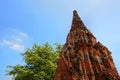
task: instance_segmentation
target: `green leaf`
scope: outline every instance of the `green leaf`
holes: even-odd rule
[[[24,53],[20,54],[23,56],[23,62],[24,60],[26,64],[25,65],[21,65],[19,64],[15,66],[8,66],[9,70],[7,70],[7,75],[12,75],[15,80],[53,80],[57,65],[57,60],[58,62],[60,51],[61,53],[62,45],[58,43],[55,43],[55,47],[54,47],[48,43],[46,41],[46,43],[40,46],[36,44],[35,43],[31,49],[29,47]]]

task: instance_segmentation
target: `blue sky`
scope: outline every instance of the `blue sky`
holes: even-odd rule
[[[36,43],[40,45],[46,42],[48,42],[51,44],[58,42],[64,44],[66,39],[66,37],[69,31],[71,26],[72,16],[72,12],[74,9],[77,10],[81,18],[87,27],[96,36],[97,40],[104,44],[112,53],[113,58],[116,66],[120,74],[120,63],[119,65],[120,60],[119,56],[120,44],[120,35],[119,37],[120,31],[120,0],[59,0],[61,1],[53,0],[48,0],[50,1],[44,0],[0,0],[0,52],[1,50],[0,57],[0,79],[3,80],[11,80],[11,76],[5,76],[7,68],[6,66],[9,65],[24,64],[22,60],[22,58],[20,54],[21,53],[28,48],[32,47],[33,44]]]

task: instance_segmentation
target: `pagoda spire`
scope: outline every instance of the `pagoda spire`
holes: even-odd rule
[[[72,21],[71,30],[74,29],[72,30],[77,29],[82,29],[86,30],[84,29],[88,30],[82,21],[78,14],[76,10],[74,10],[73,13],[73,17]]]
[[[68,34],[66,41],[60,54],[60,59],[58,61],[56,73],[54,79],[55,80],[120,80],[120,77],[115,66],[112,58],[111,53],[106,47],[99,42],[97,42],[95,37],[94,36],[85,26],[77,13],[77,12],[75,9],[73,12],[73,18],[71,28],[69,33]]]
[[[94,45],[96,43],[96,39],[93,34],[89,31],[89,28],[88,30],[79,16],[76,10],[73,11],[73,16],[71,28],[69,33],[67,37],[67,41],[65,42],[70,43],[77,42],[79,39],[80,43],[85,43]]]

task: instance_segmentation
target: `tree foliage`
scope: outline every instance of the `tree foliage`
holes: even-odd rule
[[[15,80],[53,80],[55,72],[57,65],[57,59],[58,61],[60,50],[61,52],[62,45],[58,43],[55,44],[55,46],[53,46],[47,43],[46,43],[41,46],[39,46],[36,44],[35,43],[31,49],[27,49],[23,54],[22,52],[23,59],[25,63],[25,65],[23,66],[19,64],[15,66],[9,66],[7,67],[11,69],[8,71],[7,72],[8,75],[12,75]]]

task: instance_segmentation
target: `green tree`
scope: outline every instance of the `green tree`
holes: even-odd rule
[[[25,63],[25,65],[23,66],[19,64],[15,66],[9,66],[7,67],[11,69],[7,71],[8,76],[9,75],[12,75],[14,80],[53,80],[55,73],[57,65],[57,61],[59,58],[59,54],[62,48],[62,45],[58,43],[55,44],[55,46],[53,46],[47,43],[46,43],[41,46],[39,46],[36,44],[35,43],[31,49],[27,49],[23,54],[22,52],[23,59]]]

